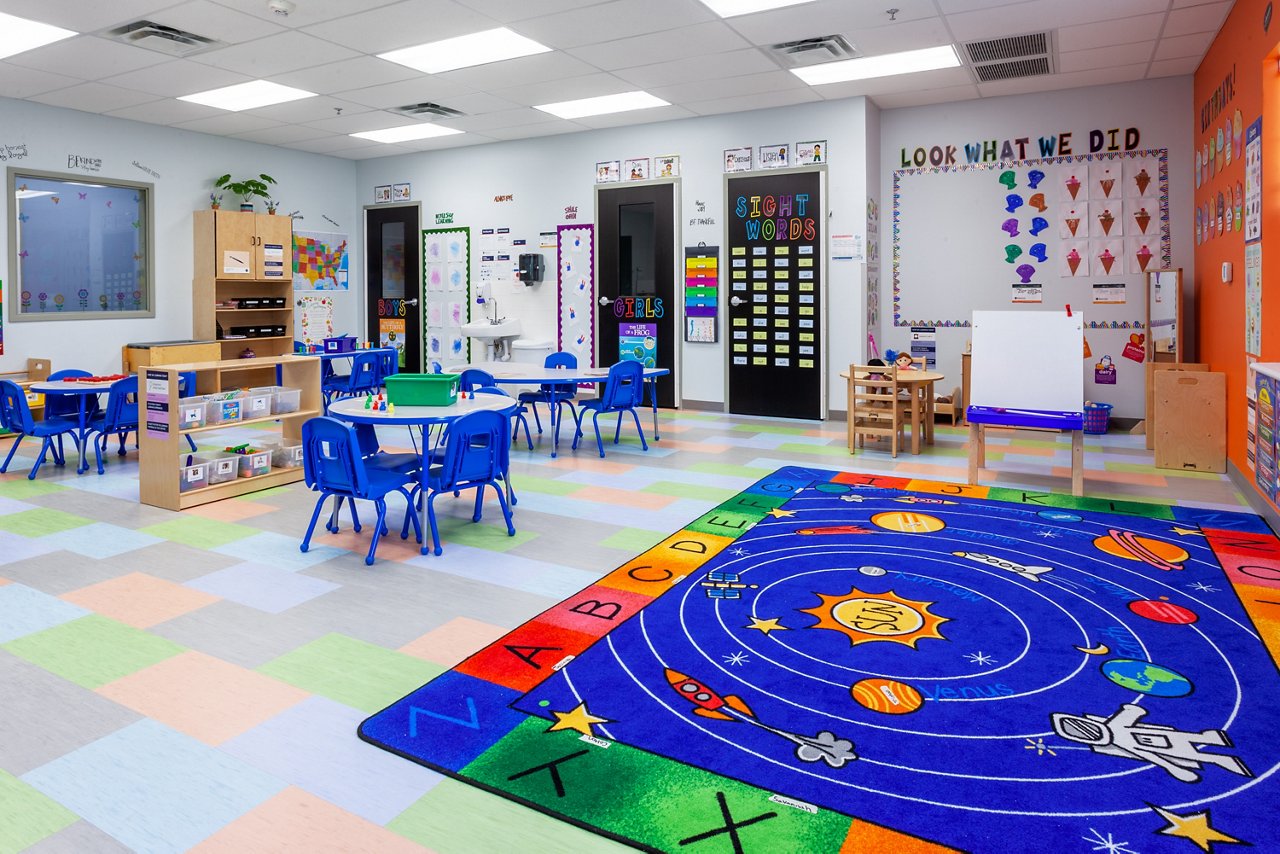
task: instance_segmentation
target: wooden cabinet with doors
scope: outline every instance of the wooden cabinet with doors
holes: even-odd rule
[[[293,351],[294,309],[292,282],[292,218],[238,211],[202,210],[194,213],[193,335],[196,339],[219,340],[221,360],[237,359],[248,348],[257,358],[287,355]],[[239,372],[227,372],[236,386],[275,384],[273,368],[247,366]]]

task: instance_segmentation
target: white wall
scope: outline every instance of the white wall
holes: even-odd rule
[[[1136,127],[1141,132],[1140,149],[1167,148],[1169,153],[1169,202],[1173,268],[1191,269],[1194,249],[1191,217],[1193,152],[1191,147],[1192,77],[1175,77],[1113,85],[885,111],[881,115],[881,257],[881,313],[885,347],[909,349],[909,329],[892,327],[893,171],[901,167],[901,150],[995,139],[1001,140],[1029,137],[1033,144],[1038,137],[1064,132],[1073,133],[1073,154],[1087,153],[1089,130]],[[1120,357],[1129,330],[1086,330],[1095,359],[1105,353],[1113,356],[1119,369],[1118,386],[1098,386],[1096,396],[1115,405],[1114,416],[1142,418],[1144,377],[1142,365]],[[969,336],[968,328],[937,329],[939,367],[948,377],[945,388],[960,380],[961,356]],[[1128,305],[1107,307],[1107,317],[1145,317],[1145,301],[1142,275],[1107,276],[1106,281],[1121,280],[1127,283]],[[1062,299],[1054,299],[1052,278],[1046,284],[1043,307],[1061,309]],[[1101,319],[1101,312],[1084,305],[1085,319]],[[1022,358],[1034,365],[1034,354],[1010,354],[1012,359]],[[1092,358],[1086,380],[1086,397],[1092,384]],[[959,162],[965,162],[962,147],[958,153]]]
[[[682,245],[724,245],[723,149],[826,138],[829,146],[828,232],[863,232],[868,172],[865,160],[865,99],[836,101],[532,139],[363,161],[356,167],[360,200],[372,200],[374,186],[411,181],[414,198],[423,202],[424,227],[433,227],[436,212],[454,212],[454,224],[472,227],[473,240],[481,227],[511,227],[513,237],[527,237],[536,252],[537,234],[565,223],[565,207],[577,206],[579,222],[594,222],[595,163],[602,161],[672,154],[682,157],[677,241]],[[831,407],[843,409],[844,385],[836,373],[848,364],[865,337],[859,265],[847,263],[829,272],[828,329]],[[547,262],[547,280],[531,288],[520,285],[498,294],[501,315],[520,317],[525,336],[555,340],[557,304],[554,249],[543,249]],[[682,344],[682,396],[688,400],[719,403],[724,400],[725,345],[723,325],[720,344]],[[512,202],[493,202],[495,196],[513,195]],[[714,224],[690,223],[703,218],[713,218]]]
[[[338,231],[322,217],[334,219],[352,238],[351,278],[359,282],[361,231],[353,161],[13,100],[0,99],[0,144],[25,145],[29,156],[2,164],[9,166],[154,183],[156,317],[148,319],[13,322],[6,307],[4,319],[4,353],[0,358],[0,372],[24,370],[26,357],[50,357],[54,369],[77,367],[102,375],[120,370],[120,347],[126,343],[190,338],[192,331],[192,210],[206,207],[213,178],[230,171],[236,177],[265,172],[279,181],[274,193],[285,212],[297,210],[306,218],[295,223],[295,228],[323,231]],[[362,329],[358,289],[340,297],[335,324],[350,331]],[[101,171],[93,173],[66,168],[69,154],[102,159]],[[9,258],[7,210],[0,205],[0,257]],[[3,269],[7,301],[10,283],[7,262]],[[156,178],[134,165],[135,161],[158,174]],[[237,201],[224,197],[224,204],[233,208]]]

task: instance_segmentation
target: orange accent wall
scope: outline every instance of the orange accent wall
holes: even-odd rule
[[[1280,181],[1275,177],[1280,166],[1280,67],[1276,66],[1280,36],[1280,7],[1266,32],[1262,22],[1268,0],[1238,0],[1194,76],[1193,150],[1202,152],[1212,136],[1240,109],[1245,129],[1263,115],[1262,260],[1262,346],[1259,361],[1280,361],[1280,282],[1274,281],[1274,271],[1280,268]],[[1241,473],[1252,478],[1246,459],[1247,403],[1246,399],[1244,233],[1233,229],[1195,246],[1195,354],[1212,369],[1227,374],[1227,399],[1228,455]],[[1213,199],[1215,216],[1217,195],[1223,193],[1230,217],[1235,183],[1245,183],[1243,150],[1192,192],[1197,208]],[[1234,92],[1218,112],[1209,111],[1207,128],[1202,128],[1202,109],[1234,69]],[[1222,263],[1232,263],[1232,283],[1221,282]],[[1195,218],[1195,208],[1186,213]]]

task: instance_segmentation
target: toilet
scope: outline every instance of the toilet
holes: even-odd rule
[[[546,357],[557,350],[554,343],[545,339],[525,338],[517,338],[511,345],[512,363],[526,364],[541,367],[545,364]],[[540,387],[537,385],[510,387],[511,393],[515,396],[524,391],[535,391]]]

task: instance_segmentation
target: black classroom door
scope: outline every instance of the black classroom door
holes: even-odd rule
[[[722,281],[728,281],[728,408],[731,413],[805,419],[822,419],[824,386],[822,294],[825,214],[821,170],[808,169],[725,178],[727,235]]]
[[[401,371],[419,372],[422,366],[421,300],[419,206],[415,204],[366,208],[366,227],[367,339],[381,346],[390,346],[399,350]]]
[[[675,238],[674,233],[674,183],[658,183],[632,187],[600,188],[597,197],[598,272],[597,287],[596,364],[609,365],[622,359],[636,359],[649,365],[675,370],[678,323],[674,293]],[[669,408],[675,405],[675,382],[671,375],[658,380],[658,405]]]

